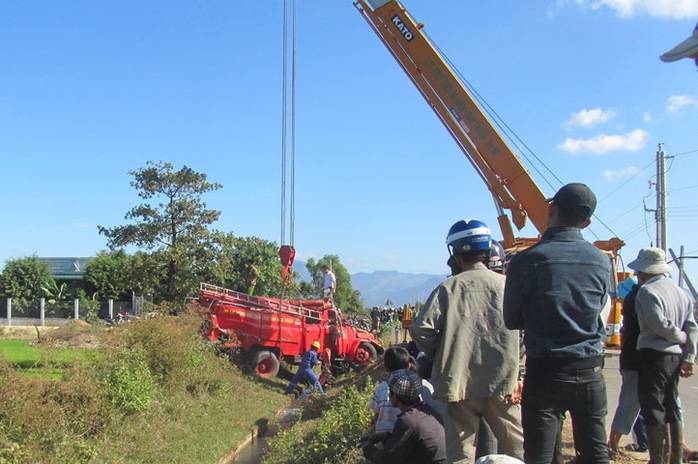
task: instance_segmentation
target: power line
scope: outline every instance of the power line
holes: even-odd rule
[[[617,216],[608,223],[612,223],[620,219],[630,213],[643,206],[645,205],[642,203],[641,203],[633,207],[625,212]]]
[[[698,188],[698,185],[694,185],[690,186],[673,189],[668,190],[668,192],[672,192],[686,190],[691,189]]]
[[[639,170],[639,171],[629,178],[622,184],[612,191],[599,200],[599,202],[600,202],[612,195],[623,187],[635,178],[639,176],[641,174],[645,172],[643,171],[655,162],[653,159],[652,161]]]
[[[678,157],[687,155],[692,154],[698,154],[698,149],[696,149],[690,151],[678,154],[673,155],[674,157]]]
[[[641,233],[647,231],[648,225],[645,220],[644,220],[630,227],[622,236],[625,239],[629,239]]]

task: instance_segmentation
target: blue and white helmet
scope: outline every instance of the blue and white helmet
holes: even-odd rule
[[[465,220],[460,220],[450,227],[446,240],[447,246],[452,247],[453,252],[465,253],[465,252],[489,250],[491,246],[491,232],[488,226],[483,222],[478,219],[467,219]]]

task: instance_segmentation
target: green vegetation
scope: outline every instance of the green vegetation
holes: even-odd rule
[[[51,378],[55,379],[60,378],[62,371],[80,360],[84,359],[90,355],[90,351],[86,350],[60,349],[53,349],[49,350],[31,346],[29,341],[25,340],[0,340],[0,350],[6,361],[16,366],[22,374],[42,378]]]
[[[312,397],[304,407],[301,419],[288,429],[280,431],[277,435],[269,440],[270,452],[264,457],[263,464],[339,463],[351,464],[363,462],[363,456],[358,446],[361,436],[366,434],[370,427],[374,414],[367,406],[373,391],[373,387],[370,377],[362,377],[367,381],[360,388],[356,385],[350,385],[343,389],[338,396],[331,395],[320,397]],[[323,415],[318,416],[318,411],[326,410]]]
[[[220,353],[198,335],[200,320],[182,312],[181,300],[194,296],[201,281],[244,291],[240,274],[247,259],[253,259],[260,275],[255,294],[276,297],[283,292],[277,244],[255,237],[238,237],[211,228],[221,212],[207,209],[202,196],[222,187],[207,180],[207,176],[185,166],[178,171],[168,162],[148,162],[145,167],[129,172],[142,203],[125,213],[125,224],[97,229],[107,239],[109,248],[86,265],[86,281],[59,282],[52,279],[50,267],[33,256],[6,261],[0,277],[0,297],[12,297],[13,314],[38,318],[38,298],[46,298],[46,315],[56,311],[74,298],[79,298],[85,319],[95,320],[101,301],[146,294],[156,307],[147,309],[163,317],[125,324],[108,331],[101,329],[96,355],[24,345],[3,345],[0,361],[0,464],[11,463],[213,462],[225,455],[256,427],[261,426],[289,400],[283,394],[286,381],[251,379],[228,361],[229,353]],[[320,298],[322,287],[321,264],[330,264],[337,276],[338,286],[335,301],[346,313],[363,311],[359,293],[352,289],[350,276],[335,254],[307,262],[313,281],[283,291],[290,298]],[[347,407],[336,414],[335,422],[345,418],[360,426],[366,418],[349,414],[354,409],[367,413],[360,391],[353,389],[338,403]],[[320,423],[320,449],[340,448],[339,427]],[[50,335],[62,343],[91,330],[67,326]],[[341,427],[347,454],[351,451],[349,430],[354,426]],[[122,247],[136,247],[135,254],[126,254]]]
[[[145,202],[131,209],[124,217],[132,223],[110,228],[99,226],[99,233],[106,236],[110,249],[117,249],[132,245],[157,252],[163,267],[161,272],[162,284],[160,297],[167,301],[181,300],[197,291],[197,278],[202,266],[211,258],[209,250],[214,237],[209,226],[220,218],[220,211],[207,209],[202,199],[203,194],[220,189],[222,184],[208,182],[206,174],[197,172],[186,166],[176,172],[171,163],[149,161],[145,167],[129,172],[134,178],[131,184]]]
[[[69,356],[59,380],[22,376],[15,363],[0,359],[0,463],[106,463],[139,462],[162,463],[168,462],[211,463],[226,455],[256,426],[262,425],[287,403],[288,398],[283,395],[284,380],[260,381],[245,374],[229,362],[227,353],[219,353],[199,336],[198,329],[201,320],[194,316],[185,315],[144,320],[101,331],[99,356]],[[15,361],[25,359],[29,364],[35,356],[25,342],[5,341],[4,345]],[[92,334],[94,330],[74,327],[57,330],[50,335],[55,340],[80,335],[83,330]],[[51,339],[42,336],[43,344]]]
[[[41,261],[35,256],[28,256],[7,261],[0,277],[0,295],[4,298],[11,298],[19,300],[27,300],[34,299],[45,296],[44,292],[44,288],[48,286],[52,280],[51,275],[51,267],[46,263]]]

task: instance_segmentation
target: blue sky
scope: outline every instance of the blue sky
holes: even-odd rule
[[[223,211],[217,229],[279,242],[281,234],[280,197],[282,74],[282,1],[33,1],[0,0],[0,155],[3,167],[0,194],[4,220],[0,245],[0,262],[23,256],[92,256],[106,246],[96,227],[124,224],[124,213],[140,202],[127,171],[143,167],[148,160],[173,162],[177,169],[187,165],[225,187],[204,197],[209,207]],[[450,60],[546,167],[532,174],[545,193],[552,195],[562,182],[584,181],[596,191],[600,203],[588,239],[619,237],[627,242],[624,252],[626,263],[655,238],[654,216],[643,207],[654,208],[655,155],[659,142],[673,159],[668,162],[669,245],[698,257],[695,227],[698,223],[698,74],[692,60],[663,64],[658,56],[689,36],[698,18],[698,2],[658,0],[497,1],[485,2],[405,0],[403,4]],[[336,253],[351,273],[389,270],[446,275],[445,234],[457,219],[476,217],[496,228],[496,211],[487,189],[409,80],[349,0],[300,0],[297,9],[295,244],[300,260]],[[698,283],[698,262],[687,268]],[[532,237],[538,233],[528,226],[520,235]]]

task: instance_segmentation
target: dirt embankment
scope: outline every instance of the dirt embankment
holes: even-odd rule
[[[0,326],[0,336],[4,339],[34,340],[35,340],[52,331],[58,329],[58,327],[49,327],[27,326]]]
[[[72,321],[71,323],[58,327],[24,326],[4,326],[0,327],[0,337],[6,339],[30,340],[34,344],[43,348],[84,349],[96,349],[101,346],[100,335],[106,329],[99,327],[92,327],[83,321]]]

